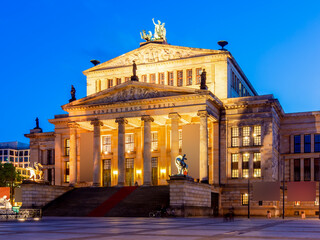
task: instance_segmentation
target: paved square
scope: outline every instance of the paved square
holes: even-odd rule
[[[242,218],[236,218],[234,222],[225,222],[220,218],[96,218],[46,217],[39,221],[17,222],[0,222],[0,239],[4,239],[8,240],[15,239],[19,240],[56,239],[113,239],[142,240],[149,239],[156,240],[160,239],[169,240],[187,240],[228,239],[299,239],[320,239],[320,219],[309,219],[305,220],[290,218],[284,220],[280,219],[264,219],[254,218],[250,219]]]

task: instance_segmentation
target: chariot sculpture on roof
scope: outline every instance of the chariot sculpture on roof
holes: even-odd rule
[[[150,31],[149,30],[147,35],[146,30],[143,30],[141,33],[140,31],[141,38],[147,41],[151,41],[162,40],[165,42],[166,42],[166,34],[165,23],[161,23],[161,21],[160,20],[156,21],[159,23],[155,23],[154,18],[152,19],[154,26],[155,24],[155,28],[154,33],[152,38],[152,32]]]

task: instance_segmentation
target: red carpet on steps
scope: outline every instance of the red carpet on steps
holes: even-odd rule
[[[101,217],[105,216],[108,211],[109,211],[125,198],[133,192],[137,187],[135,186],[131,187],[123,187],[121,188],[114,194],[91,212],[87,215],[90,217]]]

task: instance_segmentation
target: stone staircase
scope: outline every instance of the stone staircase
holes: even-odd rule
[[[150,211],[158,210],[163,206],[169,206],[169,186],[151,186],[149,187],[122,187],[124,188],[116,187],[111,187],[91,188],[93,187],[76,188],[62,195],[48,204],[43,209],[43,216],[94,216],[117,217],[147,217]]]

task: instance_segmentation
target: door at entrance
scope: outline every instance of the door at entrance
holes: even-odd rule
[[[103,162],[103,186],[108,187],[112,186],[111,185],[111,159],[104,159]]]
[[[125,171],[125,185],[128,186],[133,186],[134,184],[134,159],[132,158],[127,158],[125,161],[126,170]]]
[[[153,186],[158,185],[158,159],[157,157],[153,157],[152,160],[152,184]]]

